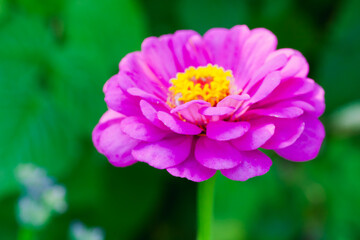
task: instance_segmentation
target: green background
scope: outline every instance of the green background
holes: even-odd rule
[[[243,182],[235,182],[218,175],[216,184],[214,240],[261,239],[332,239],[337,240],[360,239],[360,165],[359,122],[350,126],[344,126],[343,112],[350,103],[354,107],[348,111],[345,120],[359,119],[360,85],[360,0],[331,1],[323,0],[249,0],[245,1],[183,0],[178,1],[160,0],[148,1],[108,0],[0,0],[0,240],[15,239],[19,227],[16,221],[15,207],[20,194],[20,188],[14,177],[14,169],[20,163],[31,162],[43,167],[67,189],[68,212],[56,217],[39,233],[40,239],[67,239],[70,222],[77,219],[90,226],[100,226],[106,231],[106,239],[160,240],[165,239],[195,239],[196,227],[196,183],[170,176],[167,172],[154,169],[145,164],[139,164],[126,168],[115,168],[108,163],[105,157],[96,152],[91,142],[91,131],[106,108],[101,87],[118,69],[118,63],[125,54],[139,49],[143,38],[174,32],[179,29],[193,29],[201,33],[212,27],[231,27],[238,24],[247,24],[250,28],[265,27],[277,34],[280,47],[289,47],[301,51],[310,63],[310,76],[323,86],[326,92],[327,111],[321,118],[326,128],[327,136],[317,160],[304,163],[292,163],[272,154],[273,166],[268,174]]]

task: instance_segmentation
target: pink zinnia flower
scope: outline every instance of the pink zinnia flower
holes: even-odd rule
[[[316,158],[325,134],[323,126],[318,118],[324,111],[324,90],[311,79],[307,77],[309,68],[308,63],[301,53],[292,49],[282,49],[276,50],[277,40],[274,34],[267,30],[261,28],[250,30],[244,25],[234,27],[230,30],[217,28],[209,30],[204,36],[189,30],[182,30],[172,34],[144,39],[140,52],[130,53],[121,60],[119,73],[110,78],[104,86],[105,100],[109,109],[103,116],[93,132],[93,141],[98,151],[106,156],[112,165],[123,167],[139,162],[144,162],[158,169],[165,169],[174,176],[183,177],[196,182],[203,181],[213,176],[217,170],[230,179],[243,181],[266,173],[272,164],[271,159],[258,149],[261,148],[274,150],[278,155],[293,161],[305,161]]]

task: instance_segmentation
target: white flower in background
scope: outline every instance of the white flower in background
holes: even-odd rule
[[[51,214],[48,208],[46,207],[42,204],[37,201],[36,201],[29,197],[21,197],[18,203],[18,221],[23,225],[34,228],[38,228],[46,224],[49,219]]]
[[[356,101],[345,105],[337,109],[330,117],[330,124],[332,131],[339,135],[347,136],[356,135],[360,133],[360,101]]]
[[[57,185],[54,186],[44,191],[43,194],[42,198],[45,204],[51,209],[57,212],[58,213],[63,213],[66,211],[67,207],[67,205],[65,199],[66,190],[63,186]]]
[[[16,173],[15,173],[19,183],[23,186],[23,195],[18,202],[18,221],[23,226],[34,228],[41,228],[49,221],[54,214],[60,214],[65,212],[67,208],[67,204],[65,200],[66,190],[63,186],[55,184],[53,179],[49,177],[44,169],[37,167],[32,164],[20,164],[16,169]]]
[[[78,221],[76,221],[70,225],[70,235],[72,240],[103,240],[104,238],[104,232],[101,228],[97,227],[93,228],[88,228],[82,223]]]
[[[34,166],[36,165],[30,164],[19,164],[15,170],[15,174],[17,179],[19,183],[23,185],[27,193],[36,197],[45,189],[53,185],[53,180],[47,176],[46,172],[44,169]]]

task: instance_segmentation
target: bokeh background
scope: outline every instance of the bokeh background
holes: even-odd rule
[[[140,163],[124,169],[111,166],[103,156],[96,152],[91,142],[91,131],[106,108],[103,98],[102,87],[106,80],[118,71],[118,63],[125,54],[139,49],[143,38],[174,32],[179,29],[193,29],[203,33],[211,27],[231,27],[238,24],[247,24],[250,28],[265,27],[277,34],[280,47],[288,47],[300,50],[310,62],[310,76],[325,88],[327,109],[321,119],[325,125],[327,133],[321,152],[316,160],[304,163],[293,163],[272,155],[274,163],[269,174],[243,182],[235,182],[218,175],[216,182],[214,232],[214,240],[269,239],[332,239],[337,240],[360,239],[360,13],[360,0],[247,0],[243,1],[187,0],[171,1],[165,0],[0,0],[0,240],[17,239],[21,227],[18,220],[16,208],[22,189],[14,174],[16,167],[22,163],[33,163],[42,168],[66,188],[67,211],[54,217],[43,227],[37,230],[38,239],[69,239],[69,224],[77,219],[89,226],[99,226],[104,230],[106,239],[162,240],[195,239],[196,227],[196,183],[170,176],[165,170],[161,171]]]

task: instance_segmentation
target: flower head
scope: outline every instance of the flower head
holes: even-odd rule
[[[76,221],[72,223],[70,227],[70,235],[72,240],[102,240],[106,237],[105,236],[103,229],[98,227],[93,228],[89,228],[85,226],[82,222]]]
[[[55,182],[52,178],[48,176],[45,170],[30,163],[26,164],[20,164],[16,169],[15,174],[19,183],[23,186],[23,193],[18,202],[17,209],[17,213],[18,221],[20,224],[30,228],[42,228],[48,223],[53,215],[57,214],[61,214],[65,212],[67,208],[67,204],[65,200],[66,194],[66,190],[64,186],[55,184]]]
[[[146,38],[140,52],[130,53],[121,60],[119,73],[110,78],[104,87],[105,100],[109,109],[100,120],[93,132],[93,141],[98,151],[106,156],[113,165],[123,167],[139,162],[144,162],[156,168],[165,169],[172,175],[186,178],[193,181],[203,181],[213,176],[217,170],[230,179],[244,181],[252,177],[265,174],[273,162],[258,148],[271,149],[284,158],[294,161],[307,161],[316,157],[325,134],[323,126],[318,119],[325,109],[323,89],[311,79],[307,77],[309,68],[308,63],[301,53],[292,49],[282,49],[276,50],[277,40],[273,33],[261,28],[250,30],[243,25],[227,29],[216,28],[208,31],[202,36],[192,30],[178,30],[175,34]]]

